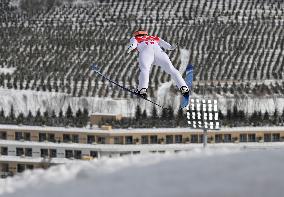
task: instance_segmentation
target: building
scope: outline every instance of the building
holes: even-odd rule
[[[91,115],[90,116],[90,123],[94,125],[97,125],[103,122],[104,121],[110,120],[114,121],[118,121],[122,119],[122,114],[109,114],[99,113],[95,113]]]
[[[34,126],[0,125],[0,173],[3,178],[28,169],[39,168],[46,168],[53,165],[64,163],[73,162],[78,159],[87,160],[103,157],[116,157],[131,154],[156,153],[187,151],[197,147],[201,147],[203,136],[202,130],[195,130],[187,128],[158,128],[138,129],[84,128],[73,128]],[[284,127],[238,127],[236,128],[222,128],[222,130],[208,131],[208,139],[209,147],[217,147],[224,146],[235,147],[284,146]]]

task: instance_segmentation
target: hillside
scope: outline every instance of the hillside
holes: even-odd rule
[[[136,87],[139,69],[138,69],[136,55],[126,55],[125,51],[132,32],[139,28],[145,28],[152,34],[158,35],[171,43],[178,43],[178,50],[168,52],[175,66],[183,72],[183,67],[189,63],[195,65],[195,81],[194,88],[195,96],[202,95],[204,86],[206,95],[222,98],[234,99],[237,95],[241,98],[267,98],[273,101],[283,97],[284,91],[283,83],[284,47],[284,2],[277,0],[262,1],[256,0],[249,1],[243,0],[200,0],[196,1],[178,0],[174,3],[170,1],[150,1],[146,0],[132,1],[123,0],[89,1],[47,1],[39,0],[42,4],[29,6],[28,2],[33,0],[20,0],[16,1],[4,0],[0,4],[0,86],[6,89],[29,90],[35,96],[39,92],[55,92],[62,93],[68,97],[130,98],[132,95],[113,87],[90,71],[89,66],[93,63],[98,64],[102,71],[113,79],[128,87]],[[169,81],[170,77],[158,67],[153,67],[151,74],[150,95],[156,98],[162,85]],[[160,95],[159,102],[177,106],[177,101],[164,101]],[[228,105],[229,109],[236,103],[241,106],[239,100],[233,100],[232,104]],[[175,93],[176,89],[172,86],[164,90]],[[35,108],[45,108],[40,100]],[[9,104],[20,105],[13,101],[13,97]],[[170,97],[171,93],[166,95]]]

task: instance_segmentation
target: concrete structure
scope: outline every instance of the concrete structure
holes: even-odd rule
[[[104,121],[110,120],[115,121],[121,120],[122,118],[122,114],[109,114],[99,113],[95,113],[91,115],[90,116],[90,120],[91,124],[96,125],[97,125],[103,122]]]
[[[170,128],[128,129],[94,128],[75,128],[53,127],[29,126],[7,125],[0,125],[0,173],[2,177],[5,177],[27,169],[40,168],[46,168],[52,165],[62,163],[73,162],[78,159],[87,160],[103,157],[115,157],[130,154],[157,153],[187,151],[197,147],[202,147],[203,130],[194,130],[187,128]],[[208,132],[208,147],[250,147],[271,147],[284,146],[284,127],[238,127],[236,128],[223,128],[219,130]]]

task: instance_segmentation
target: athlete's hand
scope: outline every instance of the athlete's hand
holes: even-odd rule
[[[173,44],[170,48],[167,49],[171,51],[176,49],[177,48],[177,44]]]

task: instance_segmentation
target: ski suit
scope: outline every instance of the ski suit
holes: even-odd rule
[[[172,78],[175,82],[179,88],[183,86],[187,87],[186,83],[179,72],[172,64],[168,56],[161,48],[161,47],[167,50],[172,50],[175,48],[165,41],[160,38],[156,36],[150,36],[138,36],[130,38],[130,45],[128,48],[128,52],[134,50],[138,50],[139,54],[138,58],[140,71],[139,77],[139,81],[138,90],[140,90],[143,88],[148,88],[149,78],[150,69],[152,64],[158,65],[166,72],[171,75]]]

